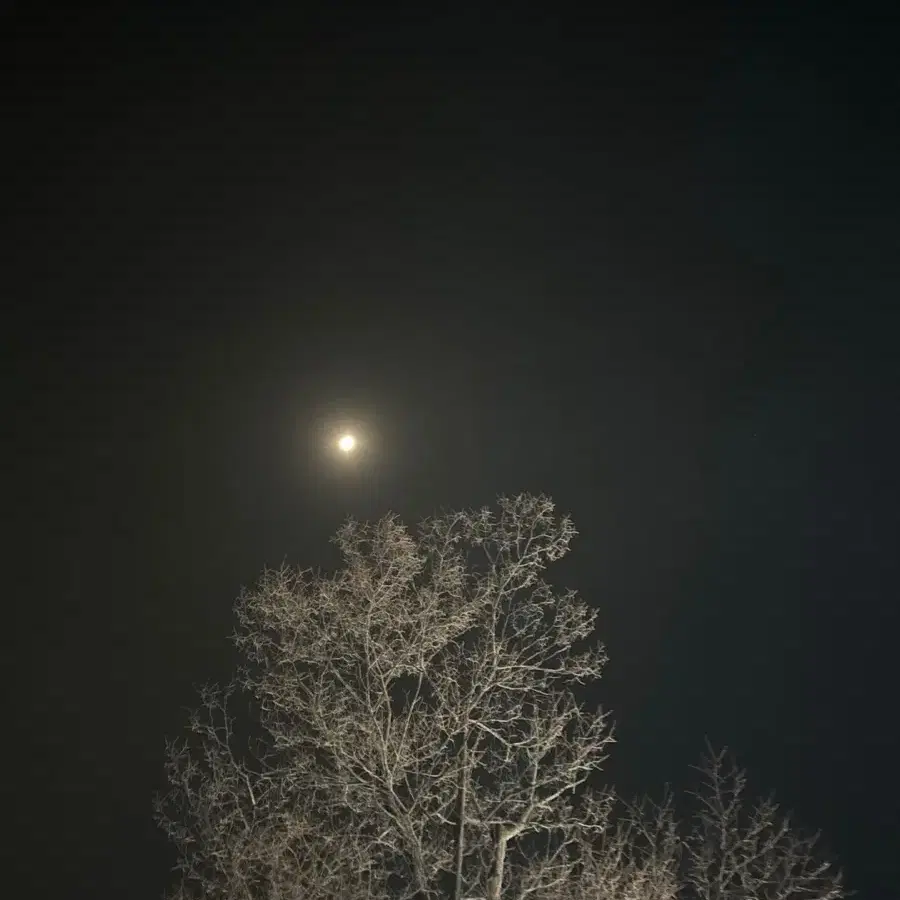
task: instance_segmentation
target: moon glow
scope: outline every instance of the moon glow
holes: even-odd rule
[[[344,434],[339,439],[337,443],[339,449],[345,453],[349,453],[356,447],[356,440],[352,434]]]

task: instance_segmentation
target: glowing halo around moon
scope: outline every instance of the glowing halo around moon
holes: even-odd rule
[[[379,441],[370,417],[326,410],[311,431],[306,425],[305,431],[314,441],[315,466],[323,466],[321,475],[328,471],[332,477],[346,481],[372,475],[372,467],[377,462]]]

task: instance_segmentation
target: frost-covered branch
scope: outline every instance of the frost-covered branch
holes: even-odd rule
[[[812,860],[813,841],[797,837],[769,803],[742,811],[742,775],[721,770],[721,757],[713,757],[694,830],[683,834],[670,802],[622,806],[607,792],[594,793],[613,736],[606,714],[581,702],[578,687],[597,682],[607,659],[594,637],[595,612],[573,591],[559,589],[544,579],[547,566],[565,556],[576,530],[547,497],[527,495],[500,499],[498,509],[454,512],[425,521],[414,534],[391,515],[371,525],[350,521],[335,536],[344,564],[330,575],[285,567],[265,571],[257,585],[238,598],[236,643],[246,662],[234,685],[204,689],[187,740],[168,746],[168,791],[157,803],[157,819],[178,849],[181,880],[172,897],[239,900],[428,900],[440,897],[468,900],[795,900],[836,900],[840,882]]]

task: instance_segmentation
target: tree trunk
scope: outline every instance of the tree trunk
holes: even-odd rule
[[[454,900],[462,900],[463,886],[463,868],[465,852],[465,831],[468,781],[468,735],[464,732],[462,751],[462,762],[459,792],[459,819],[457,835],[455,870]]]
[[[487,900],[499,900],[501,891],[504,871],[506,848],[508,838],[505,830],[502,825],[497,825],[495,833],[495,848],[491,874],[488,880],[487,891]]]

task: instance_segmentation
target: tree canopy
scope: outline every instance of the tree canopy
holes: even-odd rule
[[[268,571],[237,599],[235,640],[245,663],[230,686],[204,688],[186,740],[169,743],[167,792],[157,800],[157,820],[178,847],[180,880],[174,896],[216,898],[421,900],[425,898],[547,900],[664,900],[681,896],[706,900],[836,898],[843,896],[840,876],[816,856],[816,837],[796,833],[772,801],[746,802],[744,775],[717,752],[704,761],[695,817],[682,824],[670,794],[658,802],[621,803],[598,777],[613,739],[608,715],[590,703],[584,687],[600,679],[607,655],[594,636],[596,612],[573,591],[556,588],[544,578],[547,566],[565,556],[576,531],[548,497],[525,494],[499,500],[497,508],[453,512],[426,520],[413,533],[391,514],[372,525],[349,520],[333,538],[342,553],[343,567],[329,574],[286,567]]]

